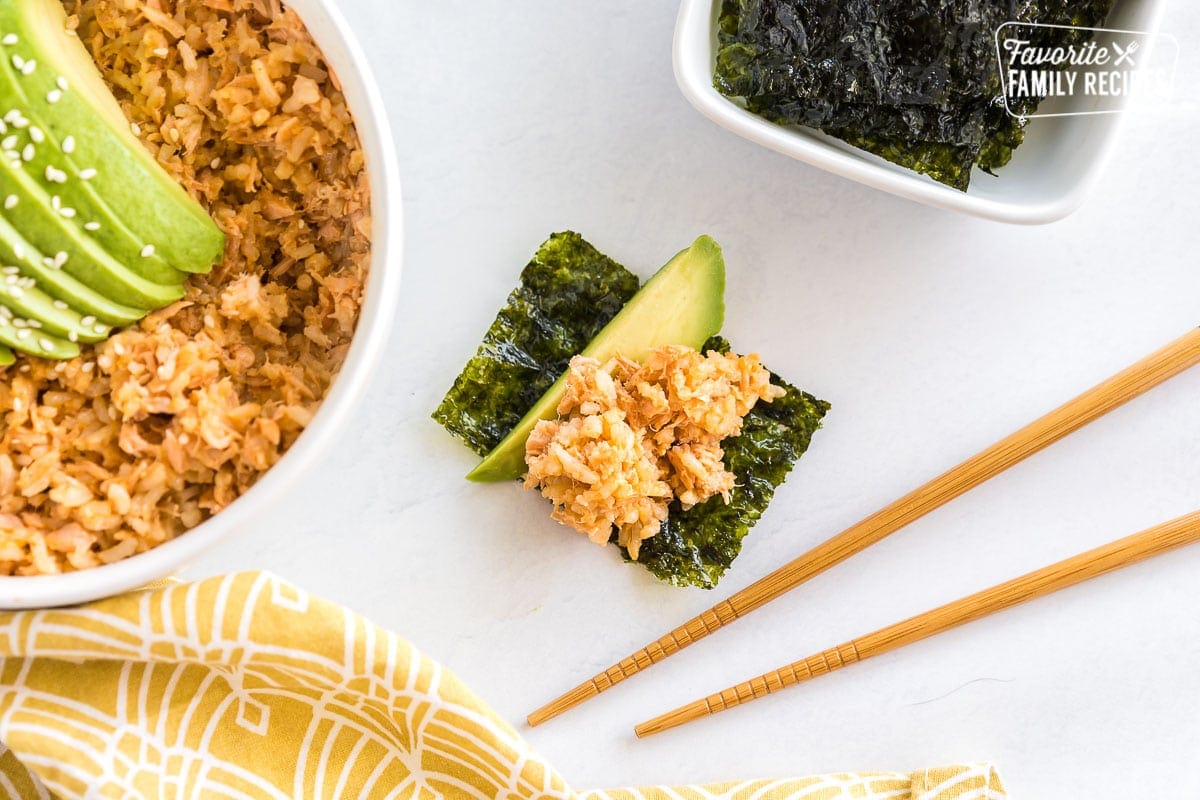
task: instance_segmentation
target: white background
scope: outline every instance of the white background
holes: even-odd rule
[[[931,477],[1200,323],[1200,144],[1200,10],[1192,2],[1173,2],[1165,21],[1184,51],[1176,102],[1129,120],[1112,167],[1081,212],[1047,228],[1013,228],[926,208],[867,189],[755,147],[708,123],[679,97],[669,62],[675,7],[668,1],[343,0],[340,5],[364,44],[387,99],[401,157],[408,241],[400,316],[388,354],[358,415],[326,463],[295,487],[288,501],[195,566],[188,575],[267,568],[396,630],[445,663],[514,724],[544,701]],[[553,723],[524,733],[575,788],[790,775],[845,769],[910,769],[961,760],[996,760],[1015,798],[1200,798],[1200,546],[1129,569],[677,731],[637,742],[630,727],[651,715],[804,655],[1200,506],[1200,374],[1199,370],[1171,382],[703,643]],[[718,591],[674,590],[549,520],[546,504],[514,485],[472,486],[462,480],[475,458],[428,418],[545,235],[571,228],[644,277],[702,232],[724,244],[729,272],[727,336],[740,348],[759,350],[772,368],[834,404],[827,423]]]

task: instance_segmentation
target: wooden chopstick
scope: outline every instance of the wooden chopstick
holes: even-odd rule
[[[1038,452],[1200,362],[1200,329],[1196,329],[945,473],[752,584],[530,714],[527,722],[534,727],[567,711],[775,599]]]
[[[1200,510],[1177,519],[1073,557],[816,654],[676,709],[635,727],[637,737],[646,737],[731,708],[877,655],[891,651],[1014,606],[1181,547],[1200,541]]]

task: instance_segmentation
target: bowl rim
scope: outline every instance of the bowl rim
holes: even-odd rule
[[[246,525],[281,496],[306,468],[318,463],[361,399],[388,340],[398,304],[404,237],[398,160],[383,99],[363,51],[334,2],[327,0],[288,0],[288,5],[299,14],[321,51],[333,65],[347,97],[355,127],[366,156],[372,215],[372,248],[363,305],[347,357],[308,427],[275,465],[248,490],[226,508],[185,533],[150,550],[121,561],[81,571],[41,576],[0,576],[0,609],[46,608],[81,603],[135,589],[173,575],[234,530]]]
[[[714,0],[681,0],[673,41],[673,67],[677,83],[684,97],[701,113],[719,125],[748,140],[795,159],[871,187],[924,204],[1009,224],[1038,225],[1059,221],[1077,210],[1095,187],[1113,155],[1126,114],[1110,115],[1094,158],[1080,178],[1052,200],[1027,202],[981,197],[946,186],[913,172],[870,160],[869,154],[843,149],[823,141],[820,134],[778,125],[758,116],[720,94],[712,85],[712,41]],[[1151,0],[1148,31],[1158,31],[1165,5],[1162,0]]]

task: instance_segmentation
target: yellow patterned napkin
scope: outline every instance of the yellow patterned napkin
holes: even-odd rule
[[[269,573],[244,573],[192,583],[156,587],[78,608],[0,614],[0,741],[0,794],[11,797],[166,798],[472,798],[592,800],[743,798],[806,800],[1000,800],[1005,794],[995,771],[987,765],[958,766],[912,774],[860,773],[702,787],[573,793],[556,771],[539,759],[518,735],[450,674],[400,639],[334,604],[315,598]]]

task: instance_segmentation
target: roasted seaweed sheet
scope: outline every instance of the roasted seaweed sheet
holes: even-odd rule
[[[481,456],[492,450],[566,369],[571,358],[580,352],[638,290],[639,278],[591,246],[576,232],[564,232],[551,235],[524,269],[519,283],[489,328],[477,352],[462,371],[432,417]]]
[[[1024,136],[1024,122],[1005,111],[994,33],[1004,22],[1030,22],[1091,27],[1104,23],[1114,0],[761,0],[722,0],[714,85],[726,96],[743,99],[748,109],[777,123],[814,127],[889,160],[965,191],[974,165],[991,172],[1006,164]],[[1084,40],[1088,34],[1076,30],[1040,30],[1041,44],[1065,44]],[[1036,99],[1014,110],[1027,115],[1036,109]]]
[[[476,356],[468,363],[432,417],[482,455],[502,439],[566,368],[568,363],[638,290],[638,277],[601,254],[575,233],[553,234],[522,273],[521,285],[515,290],[489,330]],[[720,497],[686,511],[675,506],[661,532],[643,543],[637,562],[671,585],[713,588],[739,553],[745,536],[765,511],[775,491],[805,451],[830,406],[774,376],[772,380],[788,392],[770,404],[759,403],[745,419],[742,434],[723,443],[726,466],[737,476],[737,485],[727,506]],[[728,352],[729,344],[716,336],[705,347]]]
[[[782,484],[798,459],[804,454],[830,407],[828,403],[798,389],[772,373],[772,383],[785,389],[786,394],[770,403],[758,403],[745,418],[742,433],[722,443],[725,465],[737,478],[729,505],[718,496],[685,512],[676,504],[660,532],[642,543],[638,562],[658,577],[677,586],[715,587],[740,551],[743,539],[765,511],[778,487]],[[705,344],[704,350],[730,351],[729,344],[719,336]]]

